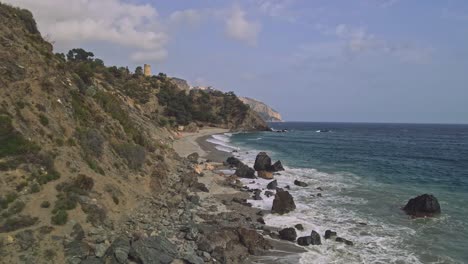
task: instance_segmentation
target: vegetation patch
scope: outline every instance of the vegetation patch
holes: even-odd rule
[[[7,218],[1,226],[0,224],[0,233],[10,232],[27,227],[34,225],[38,220],[38,218],[37,217],[25,216],[15,216],[13,217]]]
[[[2,146],[0,149],[0,158],[8,156],[20,155],[29,154],[33,154],[38,152],[40,148],[34,143],[27,140],[18,132],[13,127],[11,118],[8,116],[0,114],[0,146]]]
[[[144,162],[146,158],[146,150],[142,146],[133,144],[125,143],[127,144],[122,144],[115,146],[115,148],[120,157],[121,157],[126,160],[128,167],[132,169],[140,169],[144,163]]]

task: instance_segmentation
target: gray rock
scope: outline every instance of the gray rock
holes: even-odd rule
[[[297,180],[296,181],[295,179],[294,184],[301,187],[306,187],[309,185],[307,183]]]
[[[242,178],[256,178],[254,169],[251,168],[244,164],[240,164],[235,172],[235,175]]]
[[[279,231],[279,235],[280,239],[291,241],[296,241],[297,234],[295,229],[293,228],[286,228]]]
[[[326,230],[324,236],[325,239],[331,239],[329,238],[337,236],[337,233],[333,231],[329,230]]]
[[[100,258],[104,256],[106,252],[109,247],[109,245],[105,243],[103,243],[95,245],[95,255]]]
[[[112,243],[110,248],[106,253],[106,254],[109,258],[114,259],[118,263],[127,263],[128,256],[131,249],[130,245],[129,240],[128,238],[124,236],[120,236]]]
[[[261,196],[261,193],[262,191],[258,189],[254,191],[254,195],[253,198],[255,200],[263,200]]]
[[[233,167],[237,167],[242,164],[243,164],[240,160],[234,157],[231,157],[227,158],[227,159],[225,163],[226,164]]]
[[[88,257],[80,262],[78,263],[83,264],[104,264],[103,260],[95,257],[89,257],[88,255]]]
[[[256,158],[254,166],[255,171],[272,171],[271,158],[268,156],[266,152],[260,152],[256,157]]]
[[[407,214],[416,217],[421,217],[432,216],[436,214],[440,214],[441,210],[440,205],[436,197],[432,195],[428,194],[424,194],[411,199],[410,199],[403,209]]]
[[[312,238],[309,236],[302,236],[304,237],[300,237],[297,239],[297,243],[302,246],[307,246],[311,244],[312,242]]]
[[[271,190],[275,190],[277,188],[278,184],[277,185],[277,180],[272,180],[274,181],[269,182],[267,186],[267,189]]]
[[[311,234],[311,245],[321,245],[321,238],[319,234],[316,231],[312,231]]]
[[[198,163],[199,155],[197,152],[195,152],[187,156],[187,158],[190,162],[194,163]]]
[[[155,237],[150,237],[145,239],[141,239],[133,243],[131,250],[129,255],[138,262],[142,264],[162,264],[171,263],[174,259],[179,258],[179,256],[175,246],[170,241],[160,235]]]
[[[302,231],[304,230],[304,228],[302,224],[296,224],[295,227],[297,230]]]
[[[275,195],[275,193],[271,191],[265,191],[264,195],[267,197],[270,197]]]
[[[278,190],[275,196],[272,207],[272,213],[284,214],[292,211],[296,209],[296,205],[295,204],[292,196],[288,191],[284,191]]]
[[[276,161],[278,162],[275,162],[272,166],[273,171],[277,172],[280,171],[284,171],[284,167],[282,165],[281,161]]]
[[[337,242],[344,243],[347,245],[348,245],[352,246],[353,244],[354,243],[346,239],[340,237],[336,237],[335,241]]]

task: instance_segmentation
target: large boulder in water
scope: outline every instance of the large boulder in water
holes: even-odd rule
[[[418,217],[432,216],[436,214],[440,214],[441,210],[439,203],[436,197],[432,195],[428,194],[424,194],[409,200],[405,207],[403,209],[406,213],[413,216]]]
[[[257,171],[270,171],[272,170],[271,159],[267,154],[266,152],[260,152],[256,157],[254,168]]]
[[[254,169],[251,168],[244,164],[240,164],[235,172],[235,175],[242,178],[249,178],[253,179],[256,178]]]
[[[277,188],[278,184],[277,185],[277,180],[274,180],[270,182],[267,184],[267,189],[271,190],[275,190]]]
[[[314,245],[321,245],[321,238],[319,234],[315,231],[312,231],[311,234],[311,244]]]
[[[284,167],[282,165],[281,161],[278,160],[278,161],[273,164],[272,166],[272,170],[276,172],[280,171],[284,171]]]
[[[284,214],[292,211],[296,209],[296,206],[293,199],[292,195],[287,191],[282,190],[278,189],[275,196],[272,207],[271,212],[272,210],[272,213]]]

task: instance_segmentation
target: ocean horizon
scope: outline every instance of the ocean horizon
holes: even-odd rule
[[[219,150],[231,152],[248,165],[252,165],[259,151],[266,151],[274,161],[281,160],[286,170],[276,177],[281,188],[289,185],[297,206],[295,211],[282,216],[270,214],[265,217],[266,225],[282,228],[302,224],[306,229],[297,235],[308,235],[312,229],[323,235],[329,229],[336,231],[338,235],[353,242],[355,246],[347,246],[326,239],[321,246],[309,247],[300,257],[300,263],[466,263],[468,243],[468,210],[464,204],[468,198],[468,125],[460,124],[353,123],[325,122],[278,122],[269,124],[275,130],[288,132],[256,132],[215,135],[209,141],[216,144]],[[434,194],[441,204],[442,214],[432,218],[413,218],[405,214],[401,209],[409,199],[425,193]],[[270,210],[273,197],[262,196],[262,201],[250,200],[254,207]],[[245,179],[245,184],[251,188],[264,189],[269,180],[258,179],[253,183]],[[294,179],[308,183],[308,187],[300,187],[293,184]],[[286,257],[274,259],[278,263],[294,263]]]

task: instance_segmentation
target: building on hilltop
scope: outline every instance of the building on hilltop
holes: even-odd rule
[[[151,73],[151,66],[147,64],[144,64],[144,76],[149,76],[153,75]]]

